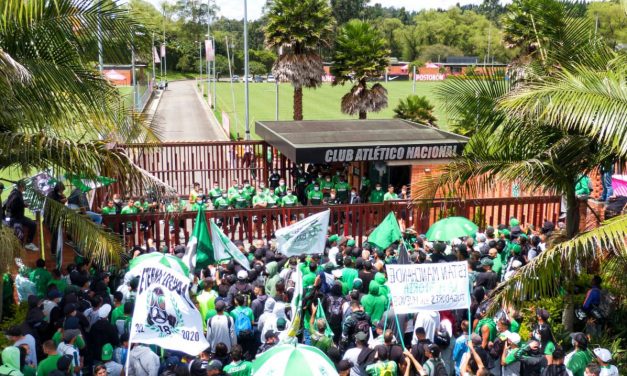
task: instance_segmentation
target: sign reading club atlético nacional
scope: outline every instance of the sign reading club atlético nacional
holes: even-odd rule
[[[372,161],[416,160],[433,160],[454,158],[462,153],[464,145],[463,143],[450,144],[421,145],[385,146],[353,147],[347,148],[333,148],[315,149],[315,154],[313,149],[303,150],[296,151],[299,154],[307,154],[306,159],[313,163],[349,162]]]

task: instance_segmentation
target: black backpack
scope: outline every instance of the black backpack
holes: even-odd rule
[[[337,297],[331,296],[330,298],[329,296],[328,313],[329,314],[328,321],[329,323],[340,324],[342,323],[343,316],[343,312],[342,307],[345,301],[342,297]]]

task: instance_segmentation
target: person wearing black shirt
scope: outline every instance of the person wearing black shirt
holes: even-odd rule
[[[25,208],[28,207],[23,198],[23,193],[26,188],[26,182],[20,179],[17,183],[14,189],[10,194],[6,202],[3,207],[5,214],[9,220],[9,226],[15,230],[18,237],[23,238],[22,228],[24,227],[28,229],[28,233],[25,240],[25,249],[32,251],[39,251],[39,248],[32,243],[35,235],[37,226],[36,222],[25,216]]]
[[[488,257],[481,259],[481,265],[484,271],[477,274],[475,283],[476,287],[483,287],[486,291],[490,291],[496,287],[498,280],[497,274],[492,270],[493,261]]]

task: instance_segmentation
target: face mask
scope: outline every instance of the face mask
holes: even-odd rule
[[[250,184],[246,184],[244,185],[246,188],[250,187]]]
[[[242,189],[238,189],[238,193],[241,193],[239,194],[243,193],[243,190]]]
[[[380,191],[381,189],[381,187],[376,187],[376,190]]]
[[[326,179],[326,182],[330,182],[332,180],[330,179]]]
[[[314,190],[317,191],[319,190],[319,187],[314,187]]]
[[[354,196],[352,197],[356,196],[356,192],[351,192],[351,196]]]
[[[220,189],[219,188],[219,186],[215,185],[214,188],[216,190]]]
[[[257,194],[259,195],[263,195],[263,192],[262,191],[258,191]]]
[[[227,198],[227,196],[228,195],[224,194],[223,193],[222,198]]]
[[[122,202],[122,200],[120,199],[114,199],[114,203],[118,204]]]
[[[340,172],[338,171],[336,171],[336,175],[339,176],[340,174]]]
[[[330,195],[330,198],[333,199],[335,198],[335,195]]]
[[[291,191],[287,191],[287,195],[291,195],[293,193]]]
[[[198,204],[202,204],[202,200],[197,200],[196,203]]]
[[[281,185],[285,185],[285,182],[284,181],[280,181],[279,185],[280,184]]]
[[[264,189],[265,187],[264,183],[263,185],[262,183],[260,186],[261,189]]]

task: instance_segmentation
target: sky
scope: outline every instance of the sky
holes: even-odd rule
[[[378,3],[385,7],[392,6],[397,8],[404,7],[408,10],[418,10],[432,8],[441,8],[445,9],[453,6],[458,2],[463,5],[472,3],[477,4],[481,3],[481,0],[371,0],[370,5]],[[220,9],[219,15],[227,18],[238,19],[243,19],[243,6],[244,0],[214,0]],[[248,0],[248,15],[249,19],[256,19],[260,17],[265,0]],[[163,2],[163,0],[147,0],[157,6]],[[175,0],[167,0],[172,3]]]

